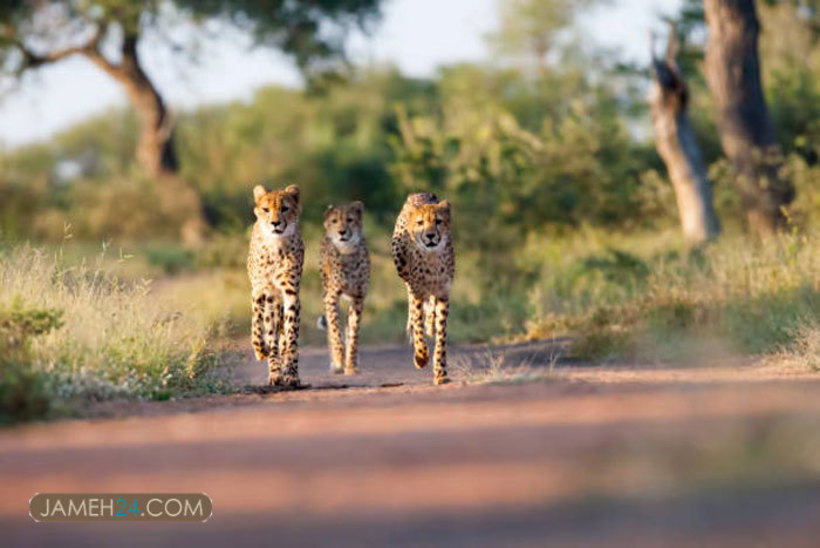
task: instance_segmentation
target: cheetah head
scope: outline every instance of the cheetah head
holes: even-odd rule
[[[329,205],[324,215],[324,226],[326,230],[326,234],[341,253],[346,254],[353,252],[362,238],[363,202],[355,201],[349,204],[337,206]]]
[[[411,213],[408,228],[416,245],[425,251],[434,251],[440,248],[450,235],[451,213],[451,207],[448,201],[444,200],[438,203],[420,205]]]
[[[261,185],[256,185],[253,190],[255,204],[254,211],[258,222],[266,233],[275,237],[287,236],[293,233],[298,225],[300,210],[300,192],[298,186],[291,185],[282,190],[274,190],[268,191]]]

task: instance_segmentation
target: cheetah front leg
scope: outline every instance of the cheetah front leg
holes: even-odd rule
[[[267,314],[266,318],[267,330],[267,346],[269,350],[268,356],[269,374],[269,386],[279,385],[281,376],[281,364],[279,348],[279,343],[283,320],[283,307],[281,298],[274,296],[269,296],[267,300]]]
[[[298,370],[299,351],[298,345],[300,322],[300,302],[297,289],[288,288],[284,292],[283,300],[284,320],[280,343],[281,363],[279,385],[284,387],[295,388],[300,385]]]
[[[410,294],[410,313],[411,315],[410,322],[412,330],[414,349],[414,363],[416,367],[420,369],[425,367],[428,363],[429,359],[429,350],[424,335],[424,298],[421,296],[411,291]]]
[[[349,375],[359,373],[358,360],[358,346],[360,323],[363,307],[363,298],[354,298],[349,308],[346,343],[345,374]]]
[[[427,338],[432,338],[435,336],[436,302],[436,297],[432,294],[425,303],[424,309],[425,325],[425,330]]]
[[[408,305],[408,309],[406,327],[406,333],[407,341],[412,344],[414,340],[413,335],[413,328],[414,306],[414,298],[413,293],[408,283],[407,287]]]
[[[437,298],[435,302],[435,322],[436,336],[434,354],[434,383],[437,385],[445,384],[450,382],[446,369],[447,324],[447,320],[449,311],[449,300]]]
[[[339,293],[329,293],[325,297],[325,314],[327,322],[327,330],[328,346],[331,358],[330,369],[332,373],[343,373],[344,345],[341,335],[338,301],[339,301]]]
[[[251,341],[255,356],[257,360],[261,361],[265,360],[268,356],[270,348],[267,346],[265,336],[265,323],[264,319],[265,311],[266,297],[263,293],[252,297],[252,314]]]

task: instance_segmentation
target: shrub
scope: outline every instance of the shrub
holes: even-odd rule
[[[19,299],[15,299],[11,306],[0,307],[0,424],[22,420],[27,420],[46,415],[50,407],[50,396],[45,375],[34,365],[31,347],[31,339],[48,333],[61,327],[62,311],[54,309],[25,309]]]

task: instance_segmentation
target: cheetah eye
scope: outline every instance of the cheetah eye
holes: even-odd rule
[[[287,206],[283,206],[281,209],[282,214],[283,213],[285,213],[290,209]]]
[[[331,220],[332,225],[333,224],[337,224],[338,223],[338,219],[335,218]]]
[[[440,225],[442,223],[441,219],[436,219],[435,223],[436,225]]]
[[[417,221],[417,225],[420,226],[424,225],[423,220],[422,221],[421,219]]]
[[[269,208],[265,207],[262,208],[263,212],[268,213],[270,212]]]
[[[353,223],[354,219],[353,221],[353,218],[348,218],[347,221],[349,223]]]

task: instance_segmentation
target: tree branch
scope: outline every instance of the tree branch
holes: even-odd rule
[[[676,23],[673,20],[668,21],[669,32],[666,56],[667,63],[671,65],[677,65],[677,57],[680,51],[681,44]]]
[[[99,52],[98,47],[102,33],[98,27],[89,40],[84,44],[70,47],[43,54],[39,54],[34,52],[20,39],[15,34],[10,34],[7,30],[3,33],[8,40],[18,48],[23,56],[23,62],[18,72],[57,62],[70,56],[76,54],[81,54],[91,57],[96,54],[102,57]]]

